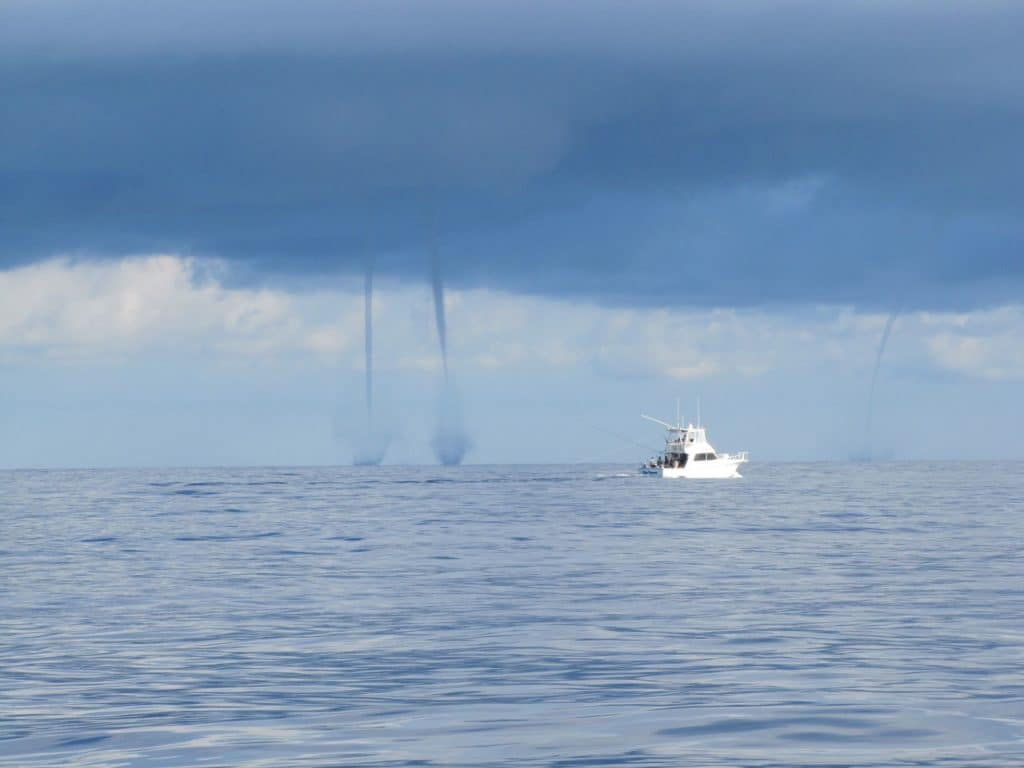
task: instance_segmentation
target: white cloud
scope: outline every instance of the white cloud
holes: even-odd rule
[[[192,346],[209,343],[221,351],[252,355],[292,348],[302,348],[325,353],[338,353],[350,340],[340,329],[313,325],[303,318],[299,304],[290,294],[269,290],[228,289],[203,271],[195,260],[171,255],[152,255],[109,262],[78,262],[65,258],[0,272],[0,344],[12,348],[39,350],[56,357],[90,357],[119,354],[149,346]]]
[[[57,360],[103,360],[150,349],[206,350],[219,359],[263,359],[299,355],[360,371],[362,364],[362,288],[355,282],[312,293],[295,294],[283,290],[231,288],[218,279],[216,265],[174,255],[154,255],[108,262],[77,261],[65,258],[0,272],[0,350],[38,353]],[[842,307],[821,307],[786,313],[748,310],[621,309],[484,290],[448,291],[449,346],[455,370],[522,370],[537,372],[583,367],[616,378],[650,377],[689,380],[718,376],[753,377],[775,370],[824,365],[860,375],[872,365],[887,313],[865,313]],[[1024,307],[1006,307],[975,313],[918,313],[899,316],[885,363],[941,368],[987,379],[1024,378]],[[375,299],[375,363],[381,371],[439,372],[440,358],[427,286],[380,284]]]
[[[997,309],[969,314],[950,315],[946,323],[937,322],[935,316],[928,316],[927,325],[929,331],[939,330],[928,335],[925,340],[928,351],[935,362],[942,367],[970,376],[994,380],[1020,379],[1024,377],[1024,307],[1003,307]]]

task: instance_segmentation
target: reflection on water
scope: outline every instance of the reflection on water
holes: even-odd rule
[[[0,766],[102,765],[389,766],[403,765],[522,766],[735,766],[1022,765],[1024,755],[1024,465],[751,465],[742,481],[686,483],[634,476],[616,467],[372,468],[34,472],[0,472]]]

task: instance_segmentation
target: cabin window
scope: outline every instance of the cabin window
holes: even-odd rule
[[[713,460],[717,459],[717,455],[714,453],[710,453],[706,454],[706,459],[709,460]]]

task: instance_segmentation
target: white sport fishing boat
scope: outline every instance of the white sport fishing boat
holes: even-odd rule
[[[731,454],[718,454],[708,441],[706,430],[703,426],[688,425],[684,427],[680,420],[675,426],[642,414],[645,419],[659,424],[667,429],[665,450],[661,455],[651,458],[640,467],[643,474],[658,475],[664,478],[711,479],[740,478],[739,466],[748,461],[747,451]]]

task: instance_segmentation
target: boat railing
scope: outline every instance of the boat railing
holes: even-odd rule
[[[748,462],[748,451],[743,451],[735,453],[728,454],[724,454],[722,458],[739,462]]]

